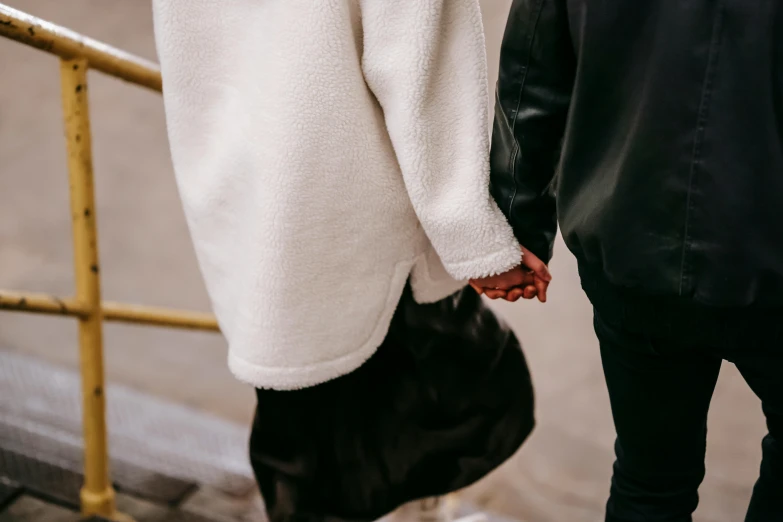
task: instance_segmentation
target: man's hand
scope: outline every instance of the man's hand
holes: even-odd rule
[[[537,292],[534,273],[521,265],[502,274],[474,280],[470,281],[471,286],[477,293],[486,295],[489,299],[495,299],[502,298],[512,302],[516,301],[521,297],[527,299],[531,299],[536,296]]]
[[[545,263],[526,248],[521,246],[523,257],[522,264],[502,274],[469,281],[471,285],[479,294],[483,294],[492,299],[503,298],[508,301],[515,302],[520,298],[530,299],[537,297],[543,304],[547,299],[547,290],[552,278]]]
[[[513,301],[518,300],[520,296],[530,299],[536,295],[535,278],[533,272],[520,265],[504,273],[497,275],[470,281],[470,284],[477,293],[483,294],[492,299],[502,298],[510,300],[509,292],[519,293],[521,295],[515,297]]]

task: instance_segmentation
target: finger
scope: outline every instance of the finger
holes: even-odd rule
[[[492,278],[492,284],[487,286],[508,291],[514,287],[520,285],[524,278],[524,272],[520,268],[516,268]]]
[[[469,284],[478,295],[482,295],[484,292],[483,288],[480,286],[471,281]]]
[[[547,282],[551,281],[552,277],[545,263],[534,254],[522,246],[523,254],[523,264],[534,272],[538,277]]]
[[[489,289],[485,290],[485,295],[489,298],[495,300],[497,299],[506,297],[506,293],[504,290],[494,289]]]
[[[523,297],[528,300],[532,299],[536,297],[537,291],[535,286],[529,285],[524,288]]]
[[[535,273],[531,270],[526,269],[523,273],[523,278],[517,286],[524,288],[526,286],[534,285],[535,281],[537,277]]]
[[[547,282],[551,281],[552,277],[548,270],[547,266],[539,259],[533,256],[533,258],[527,258],[526,266],[532,270],[538,278],[539,278],[543,281]]]
[[[537,292],[538,299],[541,303],[545,303],[547,300],[547,293],[549,282],[542,280],[537,278],[535,285]]]
[[[524,294],[524,289],[519,287],[514,288],[507,293],[506,300],[510,302],[515,302],[522,298]]]
[[[508,277],[507,281],[510,285],[510,287],[524,287],[531,275],[531,274],[528,270],[520,266],[519,268],[510,273],[508,273]]]

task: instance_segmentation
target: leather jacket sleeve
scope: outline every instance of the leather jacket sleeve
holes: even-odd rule
[[[512,226],[520,243],[546,262],[550,261],[557,227],[554,181],[570,103],[576,65],[576,58],[570,35],[565,0],[513,0],[502,46],[491,156],[491,188],[493,196]]]

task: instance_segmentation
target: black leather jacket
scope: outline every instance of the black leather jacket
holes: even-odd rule
[[[672,296],[710,306],[783,305],[783,2],[775,0],[514,0],[502,49],[492,153],[492,193],[513,226],[520,242],[547,261],[551,256],[557,216],[567,245],[577,255],[582,272],[639,295]]]

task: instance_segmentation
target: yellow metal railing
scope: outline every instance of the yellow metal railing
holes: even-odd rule
[[[0,290],[0,309],[77,317],[79,321],[79,337],[83,403],[84,457],[84,483],[81,493],[82,514],[86,517],[97,515],[116,521],[130,520],[116,510],[114,490],[110,479],[105,412],[102,325],[104,320],[170,327],[218,331],[218,325],[214,317],[208,314],[101,301],[100,274],[92,160],[87,75],[88,69],[93,69],[160,92],[162,79],[157,65],[55,25],[0,4],[0,35],[60,57],[62,100],[66,132],[76,287],[76,296],[63,298],[40,294]]]

